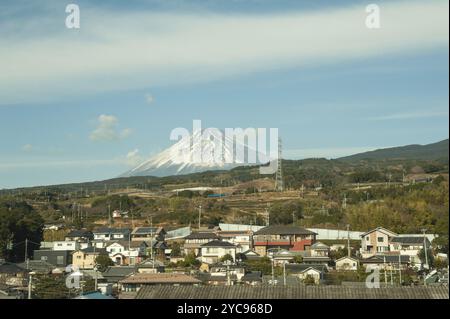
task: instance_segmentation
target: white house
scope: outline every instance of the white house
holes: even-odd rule
[[[358,268],[359,264],[359,260],[355,258],[346,256],[336,260],[335,265],[337,271],[349,271],[347,270],[356,271]]]
[[[308,267],[308,268],[304,270],[298,274],[299,279],[303,281],[304,280],[309,276],[311,276],[314,280],[315,284],[319,284],[321,279],[322,279],[323,275],[322,271],[319,270],[313,267]]]
[[[217,233],[220,238],[224,241],[226,241],[236,245],[236,252],[238,253],[242,253],[247,251],[251,249],[252,247],[252,231],[248,230],[244,230],[242,231],[220,231]]]
[[[377,254],[381,254],[385,253],[390,250],[389,244],[392,238],[397,237],[397,234],[382,227],[377,227],[377,228],[369,231],[361,235],[361,246],[360,253],[363,258],[367,258],[373,256]]]
[[[56,251],[74,251],[78,249],[80,249],[80,243],[79,243],[76,241],[54,241],[53,244],[53,250]]]
[[[147,244],[144,242],[138,243],[134,242],[118,241],[112,241],[106,245],[106,250],[110,258],[117,264],[121,265],[126,264],[133,265],[139,262],[141,262],[146,253]]]
[[[236,246],[233,244],[225,241],[215,240],[201,245],[200,259],[203,263],[210,264],[214,264],[220,261],[221,258],[228,254],[232,256],[234,262],[235,261],[236,255]]]
[[[130,230],[126,228],[101,228],[93,232],[94,238],[94,240],[102,240],[106,241],[115,240],[128,240],[130,236]]]
[[[427,248],[431,247],[431,243],[429,241],[426,237],[408,236],[399,236],[391,239],[390,244],[390,251],[397,252],[401,255],[411,256],[410,257],[411,262],[413,265],[417,264],[421,264],[421,260],[418,256],[419,252],[423,249],[425,241]]]

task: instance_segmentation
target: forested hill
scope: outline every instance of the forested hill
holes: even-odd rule
[[[373,160],[392,159],[399,159],[432,160],[448,160],[449,146],[449,139],[446,139],[439,142],[430,144],[422,145],[417,144],[376,150],[339,158],[339,160],[348,161],[353,161],[369,159]]]

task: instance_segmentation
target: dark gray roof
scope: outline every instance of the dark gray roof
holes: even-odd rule
[[[94,246],[91,246],[84,249],[81,249],[82,252],[87,253],[94,253],[103,254],[107,254],[107,252],[105,248],[98,248]]]
[[[360,262],[363,263],[376,263],[376,264],[380,263],[384,263],[384,259],[387,263],[397,263],[398,265],[399,259],[399,255],[376,255],[365,259],[361,259]],[[400,259],[401,263],[409,263],[410,261],[410,256],[404,255],[400,255]]]
[[[107,268],[105,272],[104,272],[101,274],[105,277],[125,277],[135,272],[136,271],[136,267],[134,266],[111,266]]]
[[[93,233],[89,231],[85,230],[73,230],[69,232],[65,237],[74,238],[74,237],[78,237],[93,238]]]
[[[56,268],[55,266],[45,261],[39,260],[28,260],[28,264],[27,262],[16,264],[20,267],[26,270],[41,273],[50,273],[52,270]]]
[[[144,285],[137,294],[136,299],[222,299],[326,299],[449,299],[449,287],[399,287],[371,289],[365,287],[361,288],[338,286],[273,286],[248,286],[244,285],[228,286],[202,286],[184,285],[180,286],[164,285],[159,286],[149,285]]]
[[[400,236],[392,238],[391,242],[394,243],[408,244],[412,244],[423,245],[424,241],[424,237],[410,236]],[[428,246],[429,242],[428,238],[425,237]]]
[[[288,263],[287,265],[286,263],[286,271],[288,271],[290,273],[300,273],[309,268],[313,268],[319,271],[323,272],[327,271],[327,267],[325,265],[321,264],[299,264],[291,263],[293,264]]]
[[[259,230],[254,233],[256,235],[310,235],[317,234],[313,232],[304,228],[295,226],[278,225],[274,225],[272,226],[268,226],[263,228]]]
[[[216,234],[212,232],[192,232],[191,234],[183,238],[188,239],[217,239],[220,237]]]
[[[22,273],[26,271],[24,268],[20,267],[16,264],[8,262],[2,262],[4,261],[0,262],[0,274],[13,274]]]
[[[262,282],[262,272],[260,271],[253,271],[245,274],[241,279],[241,281],[246,282]]]
[[[235,247],[237,246],[233,244],[225,241],[215,240],[212,241],[201,245],[201,247]]]
[[[160,227],[138,227],[134,229],[132,233],[135,234],[152,234],[154,235],[158,233],[158,231],[165,233],[164,229]]]
[[[92,232],[95,234],[114,234],[114,233],[118,234],[122,234],[127,235],[131,233],[130,229],[126,228],[113,228],[103,227],[98,229]]]

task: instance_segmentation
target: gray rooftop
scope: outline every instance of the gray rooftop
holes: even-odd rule
[[[261,229],[254,233],[256,235],[310,235],[317,234],[313,232],[301,227],[293,226],[277,225],[273,225],[275,226],[268,226]]]
[[[447,287],[404,287],[382,288],[374,289],[339,286],[289,286],[285,287],[261,286],[194,286],[189,285],[177,286],[156,286],[146,285],[141,288],[137,294],[136,299],[241,299],[449,299],[449,292]]]

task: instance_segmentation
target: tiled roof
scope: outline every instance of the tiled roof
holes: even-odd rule
[[[92,238],[93,236],[92,232],[85,230],[73,230],[69,232],[65,237],[73,238],[74,237],[83,237]]]
[[[447,287],[397,287],[372,289],[355,287],[335,286],[289,286],[285,287],[279,286],[249,286],[240,285],[236,286],[143,286],[137,294],[136,299],[213,299],[449,299],[449,292]]]
[[[301,227],[293,226],[277,225],[273,225],[275,226],[268,226],[261,229],[254,233],[256,235],[310,235],[317,234],[313,232]]]
[[[147,234],[152,234],[154,235],[160,232],[165,232],[163,228],[161,227],[136,227],[132,232],[132,234],[144,235]]]
[[[193,239],[216,239],[220,238],[214,233],[212,232],[192,232],[191,234],[185,237],[186,240]]]
[[[129,275],[135,272],[136,270],[137,269],[133,266],[111,266],[107,268],[105,272],[102,273],[103,277],[115,277],[120,276],[124,277]]]
[[[237,246],[233,244],[225,241],[215,240],[212,241],[201,245],[201,247],[235,247]]]
[[[408,236],[400,236],[392,238],[391,242],[394,243],[408,244],[412,244],[423,245],[424,241],[424,237]],[[427,244],[428,245],[429,244],[429,240],[427,239],[426,238]]]
[[[130,229],[126,228],[114,228],[102,227],[92,232],[95,234],[122,234],[127,235],[130,233]]]
[[[136,273],[120,281],[120,283],[125,284],[179,284],[177,283],[186,284],[195,284],[202,282],[200,280],[193,277],[185,274],[173,273]]]

